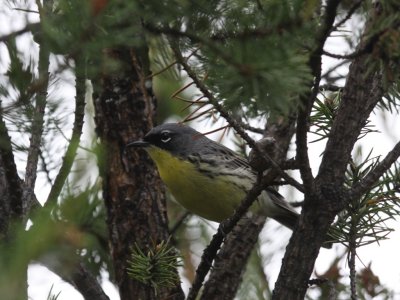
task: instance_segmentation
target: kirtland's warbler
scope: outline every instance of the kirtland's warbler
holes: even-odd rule
[[[192,128],[181,124],[168,123],[156,127],[146,134],[143,141],[137,141],[127,144],[128,147],[143,147],[155,162],[161,177],[176,200],[188,210],[206,219],[219,222],[233,215],[234,211],[240,204],[256,181],[257,176],[246,160],[225,146],[211,140]],[[272,218],[291,229],[296,225],[299,216],[293,207],[289,205],[279,193],[272,188],[267,188],[261,194],[250,209],[254,213],[261,214]]]

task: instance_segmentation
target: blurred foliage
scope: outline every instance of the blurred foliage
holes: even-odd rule
[[[53,215],[59,222],[66,224],[73,224],[87,239],[87,244],[82,248],[77,250],[78,254],[96,277],[100,278],[100,274],[101,270],[109,270],[112,278],[112,266],[109,255],[107,228],[105,223],[106,217],[104,205],[101,196],[101,186],[97,183],[96,185],[86,188],[81,192],[76,195],[68,193],[61,202],[59,206],[54,210]]]
[[[260,245],[258,242],[252,252],[246,267],[245,273],[243,275],[243,280],[240,286],[238,291],[238,295],[239,299],[248,300],[257,300],[270,299],[272,295],[272,291],[270,289],[268,279],[265,274],[263,269],[264,263],[260,249]]]

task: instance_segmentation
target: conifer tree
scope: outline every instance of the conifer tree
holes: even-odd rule
[[[393,0],[369,1],[258,0],[254,1],[165,1],[75,0],[5,1],[1,27],[6,28],[16,17],[21,23],[0,34],[0,266],[0,290],[5,299],[28,299],[27,268],[38,262],[74,286],[85,299],[110,299],[100,285],[101,273],[106,272],[119,291],[121,299],[185,299],[180,281],[190,282],[187,299],[334,299],[338,296],[356,299],[380,295],[389,299],[393,291],[380,284],[369,265],[357,272],[357,250],[387,238],[393,230],[386,221],[398,218],[400,144],[399,140],[385,153],[374,155],[372,146],[360,146],[369,136],[391,134],[375,130],[372,115],[380,113],[390,117],[399,113],[400,4]],[[200,122],[221,130],[249,160],[260,177],[233,216],[219,224],[216,229],[174,204],[145,152],[124,149],[128,142],[142,138],[149,129],[173,116],[194,125]],[[275,225],[262,217],[242,217],[265,186],[275,186],[293,191],[301,214],[299,222],[282,252],[283,258],[277,281],[271,283],[260,231]],[[332,265],[326,273],[314,278],[315,262],[327,237],[334,246],[331,251]],[[339,275],[340,262],[347,259],[349,269],[349,284]],[[330,42],[339,37],[346,51],[331,50]],[[309,147],[320,144],[319,157],[311,157]],[[57,299],[59,291],[50,291],[48,299]],[[327,58],[331,59],[332,68],[325,68]]]

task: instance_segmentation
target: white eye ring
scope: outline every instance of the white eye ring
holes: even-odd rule
[[[162,132],[161,133],[161,141],[164,143],[166,143],[170,141],[171,139],[170,132],[168,131],[164,131]]]

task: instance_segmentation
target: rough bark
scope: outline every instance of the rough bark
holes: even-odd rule
[[[8,133],[7,128],[2,116],[2,112],[0,107],[0,193],[0,241],[6,241],[9,237],[9,231],[12,221],[18,220],[21,221],[23,210],[21,181],[18,175],[16,166],[13,155],[11,139]]]
[[[318,174],[313,182],[311,190],[306,192],[302,214],[299,225],[294,232],[286,251],[280,273],[274,289],[273,299],[304,299],[308,286],[308,281],[314,268],[314,264],[319,252],[320,245],[324,241],[326,233],[336,214],[343,209],[350,198],[348,191],[343,186],[346,168],[350,160],[351,152],[363,126],[374,108],[383,95],[382,81],[379,72],[371,70],[368,65],[367,55],[359,55],[350,66],[349,72],[343,92],[342,98],[324,153]],[[363,41],[357,49],[362,49],[364,45]]]
[[[234,299],[238,288],[241,282],[246,264],[265,222],[265,218],[261,217],[255,217],[251,219],[243,219],[226,238],[223,245],[216,258],[209,280],[205,284],[201,299],[205,300],[212,299]],[[279,162],[285,159],[291,138],[294,133],[294,119],[289,119],[289,123],[282,119],[269,124],[265,132],[265,136],[274,138],[276,144],[274,153],[269,153],[275,160]]]
[[[103,181],[103,194],[107,211],[107,222],[112,255],[115,269],[115,276],[119,288],[121,299],[183,299],[183,294],[178,283],[175,288],[157,291],[157,295],[152,288],[130,278],[126,273],[127,261],[130,257],[131,248],[136,244],[147,253],[146,249],[152,248],[160,242],[168,239],[168,226],[164,193],[164,188],[150,159],[143,151],[130,151],[124,154],[124,146],[129,141],[141,139],[144,135],[153,125],[155,106],[155,99],[152,91],[151,80],[145,78],[149,74],[147,50],[143,48],[141,53],[131,49],[120,48],[116,50],[107,50],[107,59],[113,58],[122,68],[116,73],[104,74],[100,82],[94,84],[97,91],[95,98],[95,119],[97,127],[97,133],[101,140],[103,154],[99,158],[100,170]]]
[[[258,216],[253,218],[245,218],[240,221],[234,229],[227,237],[222,248],[219,252],[212,269],[209,279],[206,283],[200,299],[204,300],[219,299],[234,299],[240,284],[242,276],[244,272],[247,261],[258,239],[258,234],[262,229],[265,222],[265,217]]]

